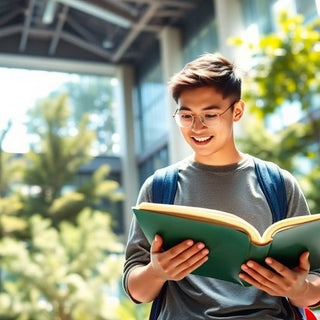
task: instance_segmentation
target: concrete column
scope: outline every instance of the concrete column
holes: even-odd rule
[[[117,70],[117,77],[119,81],[118,104],[119,102],[119,120],[120,142],[120,153],[122,161],[122,184],[125,197],[124,202],[124,212],[125,234],[126,236],[128,233],[132,215],[132,211],[131,207],[135,205],[138,193],[138,177],[135,152],[134,129],[133,95],[134,79],[134,72],[132,67],[128,66],[120,66]]]
[[[182,60],[182,44],[180,31],[178,29],[171,27],[165,27],[160,34],[161,55],[163,70],[163,81],[167,84],[171,77],[183,67]],[[173,112],[176,108],[176,104],[167,90],[166,99],[166,109],[169,133],[168,136],[169,160],[170,164],[176,162],[188,156],[191,152],[189,147],[184,140],[172,117]]]
[[[228,45],[227,41],[229,37],[238,36],[240,37],[244,35],[245,27],[244,28],[242,9],[240,0],[214,0],[215,15],[217,27],[218,43],[219,52],[226,57],[237,64],[240,68],[245,69],[248,67],[248,53],[242,48]]]
[[[243,37],[246,33],[242,11],[241,2],[240,0],[214,0],[215,15],[217,28],[219,52],[237,65],[241,70],[246,71],[251,67],[251,60],[249,51],[245,48],[237,47],[228,45],[227,41],[229,37]],[[241,121],[234,124],[234,128],[235,136],[241,136],[244,129],[243,126],[245,122],[246,111]]]

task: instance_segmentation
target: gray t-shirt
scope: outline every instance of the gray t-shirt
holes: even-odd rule
[[[285,298],[271,296],[253,287],[244,287],[240,285],[216,279],[193,275],[189,275],[181,281],[169,281],[159,320],[195,319],[255,319],[259,320],[270,319],[284,319],[289,320],[294,318],[291,308]],[[247,155],[240,163],[224,166],[210,166],[201,164],[188,159],[176,164],[179,168],[179,179],[174,204],[209,208],[229,212],[237,215],[251,223],[262,233],[272,222],[272,214],[264,195],[260,187],[255,173],[253,159]],[[124,267],[123,282],[125,290],[129,294],[127,287],[127,280],[129,272],[136,266],[149,264],[150,258],[150,245],[141,230],[135,218],[133,217],[126,250],[126,259]],[[286,171],[282,170],[286,188],[288,207],[288,217],[310,214],[306,201],[294,177]],[[144,201],[152,203],[152,175],[145,182],[141,188],[137,203]]]

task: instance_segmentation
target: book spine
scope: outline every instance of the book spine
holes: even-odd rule
[[[264,261],[264,260],[268,255],[270,248],[270,244],[264,245],[263,246],[254,244],[250,242],[250,246],[249,246],[247,258],[243,263],[245,263],[249,260],[253,260],[267,267],[267,266]],[[241,280],[241,284],[246,287],[252,286],[251,285]]]
[[[248,260],[253,260],[265,266],[266,266],[265,262],[264,261],[265,259],[268,255],[270,250],[271,244],[271,243],[264,245],[257,245],[251,242],[248,256]]]

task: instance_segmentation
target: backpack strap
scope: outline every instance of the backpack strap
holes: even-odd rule
[[[259,184],[267,200],[269,206],[271,210],[273,217],[273,222],[279,221],[285,218],[287,214],[288,207],[287,202],[285,185],[284,180],[279,167],[275,164],[271,162],[264,161],[260,159],[253,157],[254,162],[255,166],[255,170]]]
[[[156,170],[153,177],[152,194],[153,202],[158,203],[169,204],[173,204],[176,191],[177,187],[178,177],[178,168],[175,166],[170,166]]]
[[[173,204],[175,195],[177,189],[178,183],[178,168],[175,166],[167,166],[169,167],[162,168],[155,171],[153,178],[152,190],[152,194],[153,202],[158,203]],[[154,300],[152,304],[149,320],[156,320],[160,313],[165,293],[168,284],[169,283],[165,282],[158,296]]]

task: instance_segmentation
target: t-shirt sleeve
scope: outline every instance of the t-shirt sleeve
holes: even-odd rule
[[[134,215],[133,214],[129,232],[128,237],[127,243],[125,251],[125,259],[123,271],[123,277],[122,279],[125,292],[130,296],[128,289],[128,278],[129,274],[135,267],[148,264],[150,260],[150,245],[144,234],[141,229]],[[152,200],[151,195],[152,177],[149,177],[145,182],[141,188],[138,196],[137,203],[146,202],[151,202]],[[133,299],[133,301],[138,302]]]
[[[287,198],[288,208],[287,217],[291,217],[305,215],[309,215],[310,211],[305,197],[299,184],[295,177],[292,174],[285,170],[282,170],[282,172],[285,183]]]
[[[296,179],[287,171],[283,170],[283,175],[285,182],[287,194],[288,208],[288,212],[287,217],[306,215],[310,214],[310,211],[305,197],[300,186],[299,185]],[[310,274],[314,274],[320,276],[320,268],[311,271]]]

